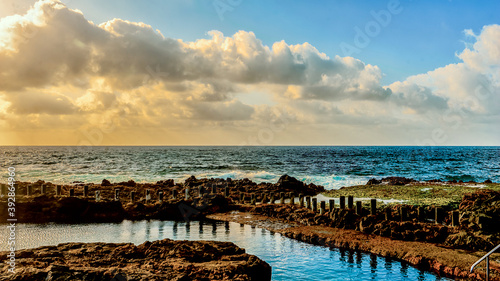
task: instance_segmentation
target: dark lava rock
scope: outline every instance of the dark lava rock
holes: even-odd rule
[[[119,201],[107,201],[97,202],[75,197],[66,197],[56,198],[52,196],[41,195],[32,198],[28,201],[21,202],[16,202],[16,214],[19,221],[34,223],[55,222],[73,222],[77,223],[82,222],[114,222],[123,220],[126,216],[126,213]],[[7,204],[0,204],[0,219],[6,219],[7,213]]]
[[[197,186],[203,183],[201,182],[203,181],[200,181],[193,175],[191,176],[190,177],[186,179],[184,184],[189,187],[192,187]]]
[[[165,180],[157,181],[157,183],[155,184],[168,187],[173,187],[175,184],[173,179],[169,179]]]
[[[317,194],[325,191],[324,187],[311,184],[307,185],[293,177],[289,176],[285,174],[285,175],[281,176],[276,185],[278,189],[296,192],[294,193],[299,194],[301,193],[305,195],[315,195]]]
[[[377,185],[382,183],[383,182],[374,178],[373,178],[369,180],[366,185]]]
[[[381,179],[383,183],[387,182],[390,185],[405,185],[414,182],[416,182],[416,180],[410,178],[400,177],[389,177]]]
[[[498,223],[500,216],[500,192],[489,190],[479,190],[471,194],[464,195],[459,206],[459,209],[461,216],[460,224],[465,228],[474,231],[479,231],[487,233],[495,233],[500,232],[500,224]]]
[[[366,185],[376,185],[380,184],[397,185],[405,185],[414,182],[416,182],[416,180],[410,178],[400,177],[387,177],[385,178],[380,179],[382,180],[378,180],[374,178],[373,178],[368,181]]]
[[[103,179],[101,185],[102,186],[111,186],[112,185],[110,181],[106,179]]]
[[[119,185],[130,187],[134,187],[136,186],[136,182],[132,180],[130,180],[126,182],[121,182],[116,184]]]
[[[459,234],[449,236],[445,244],[451,246],[471,250],[479,250],[488,251],[500,243],[500,224],[498,223],[500,218],[500,192],[482,189],[470,194],[464,195],[459,206],[460,218],[460,226],[461,230]]]
[[[262,281],[271,280],[271,268],[267,263],[252,255],[246,254],[245,250],[230,242],[198,241],[175,241],[168,239],[146,243],[136,246],[130,243],[115,244],[111,243],[66,243],[55,246],[47,246],[34,249],[21,250],[16,253],[16,268],[14,274],[8,272],[7,252],[0,252],[0,263],[3,267],[0,273],[0,280],[242,280],[251,280]]]

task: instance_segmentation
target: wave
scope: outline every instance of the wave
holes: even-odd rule
[[[466,182],[471,181],[476,181],[476,178],[474,176],[470,175],[458,175],[460,176],[454,175],[448,175],[447,177],[446,175],[446,180],[449,181],[453,181],[453,180]]]
[[[307,184],[313,183],[314,184],[323,186],[327,189],[338,189],[345,186],[362,185],[366,183],[372,176],[341,175],[315,175],[317,176],[294,174],[287,174],[290,176],[294,177]],[[262,170],[257,172],[253,171],[232,170],[232,171],[219,172],[217,171],[194,174],[195,177],[200,178],[220,178],[225,179],[229,178],[236,180],[247,178],[257,183],[267,182],[276,183],[283,174],[276,173]],[[178,180],[183,181],[191,175],[185,175]]]

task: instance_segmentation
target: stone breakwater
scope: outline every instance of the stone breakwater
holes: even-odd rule
[[[258,195],[260,199],[265,192],[274,192],[277,199],[280,194],[288,193],[314,195],[324,191],[323,187],[312,184],[306,184],[284,174],[277,183],[255,183],[247,179],[237,180],[225,179],[197,179],[193,176],[180,183],[174,184],[174,180],[166,180],[155,183],[136,183],[132,181],[111,184],[108,180],[103,180],[101,184],[92,184],[76,183],[65,185],[57,185],[40,181],[34,183],[22,182],[17,183],[16,202],[18,221],[28,223],[63,222],[112,222],[126,219],[133,220],[153,219],[170,220],[191,220],[202,219],[206,214],[227,211],[233,208],[235,203],[250,200]],[[0,199],[0,219],[4,222],[7,218],[7,205],[4,199]]]
[[[485,190],[479,190],[474,193],[465,195],[461,201],[457,211],[448,210],[431,206],[421,207],[398,204],[379,208],[374,214],[366,208],[356,210],[348,207],[340,208],[325,208],[323,213],[296,205],[282,204],[263,204],[252,207],[248,206],[242,210],[279,219],[291,224],[296,223],[308,226],[327,226],[336,228],[356,230],[368,234],[372,234],[397,240],[435,243],[466,250],[472,250],[489,251],[500,243],[500,227],[498,223],[500,219],[500,192]],[[430,217],[436,218],[436,212],[439,216],[440,221],[428,219]],[[453,225],[452,218],[455,212],[457,220]]]
[[[271,268],[267,263],[252,255],[246,254],[244,249],[238,247],[230,242],[196,241],[175,241],[167,239],[151,242],[146,242],[137,246],[130,243],[115,244],[109,243],[68,243],[17,251],[17,268],[14,274],[8,273],[4,265],[6,252],[0,252],[0,263],[4,267],[0,272],[0,280],[156,280],[174,280],[178,281],[199,280],[217,280],[262,281],[271,280]]]

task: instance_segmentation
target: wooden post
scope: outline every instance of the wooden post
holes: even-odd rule
[[[100,190],[96,190],[95,193],[95,201],[98,202],[101,200],[101,192]]]
[[[354,196],[350,195],[348,197],[348,209],[354,209],[354,205],[353,201],[354,203],[353,197]]]
[[[186,187],[185,192],[185,200],[189,200],[190,196],[189,195],[189,191],[190,191],[188,187]]]
[[[345,196],[340,196],[339,200],[340,209],[345,209]]]
[[[452,226],[456,227],[459,226],[459,211],[452,211]]]
[[[304,207],[304,196],[303,194],[299,194],[299,205],[300,207]]]
[[[56,196],[61,196],[61,189],[62,189],[61,185],[57,185],[56,188]]]
[[[151,196],[150,189],[146,189],[145,202],[146,200],[146,202],[151,200]]]
[[[335,207],[335,201],[334,199],[330,199],[329,202],[329,212],[332,212]]]
[[[392,212],[391,214],[391,209],[388,207],[386,207],[385,210],[385,220],[391,220]]]
[[[70,192],[69,196],[72,197],[74,196],[74,189],[72,188],[69,190]]]
[[[289,204],[292,205],[294,205],[294,199],[295,197],[293,193],[290,193],[290,200]]]
[[[29,196],[31,195],[32,191],[32,185],[28,185],[26,189],[26,195]]]
[[[271,194],[270,202],[271,204],[275,204],[275,194],[273,191]]]
[[[224,195],[226,198],[230,196],[230,191],[229,187],[226,186],[224,189]]]
[[[46,186],[47,185],[43,184],[41,186],[41,195],[44,195],[46,192]]]
[[[306,208],[309,209],[311,208],[311,197],[309,196],[307,196],[305,197],[306,201]]]
[[[312,210],[313,212],[317,212],[317,198],[312,198]]]
[[[400,211],[401,221],[406,221],[407,219],[407,210],[406,206],[401,206]]]
[[[267,202],[267,194],[265,193],[262,194],[261,202],[262,204],[266,204]]]
[[[425,219],[425,211],[424,207],[420,206],[417,208],[417,212],[418,220],[420,221],[424,221]]]
[[[204,192],[204,190],[203,186],[200,186],[199,189],[199,197],[202,197]]]
[[[84,187],[83,193],[83,197],[87,197],[88,195],[89,187],[90,186],[86,185]]]
[[[370,214],[372,215],[376,215],[377,209],[377,200],[375,199],[371,199],[371,203]]]
[[[356,201],[356,214],[360,216],[362,216],[362,202],[360,201]]]
[[[255,193],[254,195],[252,192],[251,197],[251,201],[249,202],[253,205],[257,204],[256,203]]]
[[[120,190],[119,189],[115,189],[115,195],[114,200],[116,201],[120,201],[119,194],[120,196]]]
[[[320,213],[321,215],[325,213],[326,211],[326,202],[324,201],[320,201]]]
[[[442,214],[441,216],[442,209],[439,207],[435,207],[435,223],[438,224],[442,222]]]
[[[284,204],[285,197],[283,192],[279,194],[281,195],[280,199],[280,204]]]
[[[162,203],[163,201],[163,191],[160,191],[158,194],[158,199],[159,203]]]
[[[240,203],[242,203],[243,204],[245,199],[245,195],[242,191],[240,194]]]

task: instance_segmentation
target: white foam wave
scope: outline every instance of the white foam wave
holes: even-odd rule
[[[327,189],[338,189],[345,186],[364,185],[371,177],[367,176],[335,175],[317,176],[288,174],[307,184],[311,183],[323,186]],[[265,182],[276,183],[282,175],[267,171],[251,171],[231,170],[233,171],[219,172],[221,171],[202,173],[195,175],[198,178],[222,178],[224,179],[229,178],[236,180],[247,178],[257,183]],[[183,181],[191,175],[186,175],[180,180]]]

